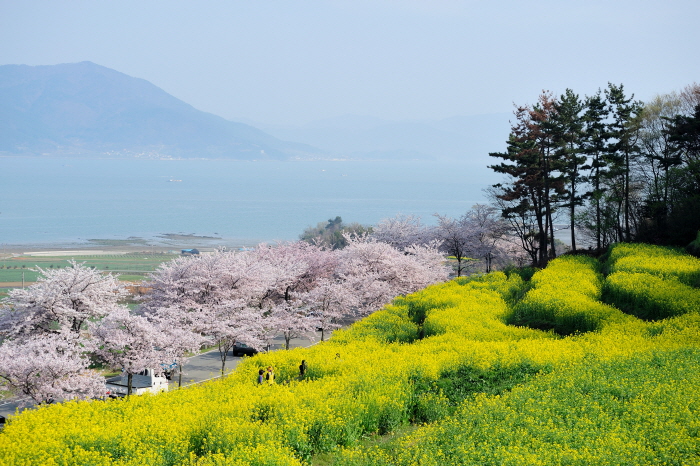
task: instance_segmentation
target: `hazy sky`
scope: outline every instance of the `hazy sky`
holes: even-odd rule
[[[622,83],[642,101],[700,80],[700,1],[696,0],[547,0],[470,1],[450,0],[342,0],[114,1],[0,0],[0,64],[43,65],[89,61],[147,80],[197,108],[231,119],[245,118],[265,123],[298,124],[349,113],[391,119],[432,119],[483,113],[511,112],[513,103],[532,103],[543,88],[561,94],[568,86],[583,96],[610,82]]]

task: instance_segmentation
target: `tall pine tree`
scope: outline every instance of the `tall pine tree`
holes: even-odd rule
[[[590,191],[588,193],[592,203],[594,212],[594,222],[587,222],[586,227],[595,231],[596,248],[599,252],[604,247],[602,226],[603,214],[604,180],[607,176],[608,171],[605,154],[610,136],[606,122],[609,112],[606,102],[600,90],[595,95],[585,98],[585,111],[583,115],[583,128],[582,149],[588,159]]]
[[[525,106],[516,108],[515,112],[516,122],[512,124],[506,152],[488,154],[493,157],[503,159],[502,163],[490,166],[494,171],[510,176],[510,181],[495,185],[494,195],[501,203],[503,216],[513,223],[517,222],[514,228],[521,237],[523,245],[533,258],[533,265],[544,267],[549,259],[555,256],[553,232],[553,215],[555,207],[556,196],[561,194],[561,180],[555,176],[556,169],[554,155],[555,148],[554,135],[551,125],[551,117],[554,111],[554,101],[549,92],[543,92],[535,106],[531,107]],[[535,226],[535,232],[527,228],[528,224]]]
[[[528,136],[535,141],[536,147],[539,152],[542,179],[541,180],[543,190],[542,199],[545,215],[545,222],[544,231],[549,243],[549,250],[543,262],[556,257],[556,253],[554,233],[554,224],[553,220],[556,208],[556,204],[564,193],[562,179],[560,173],[558,161],[555,156],[557,146],[556,135],[556,129],[554,123],[554,116],[556,115],[555,100],[549,91],[543,91],[538,98],[538,103],[529,110],[529,120],[527,124]]]
[[[631,183],[632,165],[639,154],[638,133],[640,118],[643,106],[640,102],[633,100],[634,94],[626,98],[623,85],[616,86],[610,82],[605,92],[609,106],[610,116],[612,120],[609,125],[609,131],[611,139],[607,152],[608,162],[611,168],[608,174],[609,187],[614,195],[613,200],[616,204],[618,216],[618,239],[628,242],[632,240],[632,226]]]
[[[551,124],[554,134],[556,167],[561,173],[561,179],[563,183],[563,200],[562,207],[568,208],[570,221],[571,245],[572,250],[576,251],[576,239],[575,230],[576,208],[583,205],[586,193],[581,190],[587,179],[583,172],[587,167],[587,158],[583,153],[582,141],[583,137],[583,122],[582,113],[584,105],[576,94],[570,89],[566,89],[565,93],[554,104],[554,111],[551,116]]]

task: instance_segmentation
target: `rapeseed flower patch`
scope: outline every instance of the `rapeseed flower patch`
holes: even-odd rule
[[[607,277],[605,284],[605,300],[628,313],[644,319],[656,320],[700,310],[700,289],[694,288],[678,280],[675,276],[671,275],[667,278],[649,273],[621,272],[613,273]]]
[[[612,247],[608,257],[607,264],[610,273],[616,272],[647,273],[663,278],[675,278],[686,285],[694,287],[700,286],[700,259],[691,256],[676,248],[642,244],[619,244]]]
[[[370,465],[519,464],[696,464],[700,462],[700,314],[693,301],[683,307],[681,296],[695,296],[687,278],[652,272],[618,270],[603,279],[601,265],[592,258],[561,257],[525,282],[516,274],[496,273],[438,284],[395,300],[393,304],[310,348],[260,354],[241,363],[235,372],[225,378],[159,395],[117,400],[63,403],[27,411],[13,418],[0,436],[0,464],[109,465],[304,465],[318,452],[336,452],[339,464]],[[616,301],[600,302],[609,289],[619,289],[637,302],[652,300],[666,312],[651,323],[619,311]],[[636,254],[654,254],[658,263],[680,256],[677,251],[624,245],[612,249],[607,264],[617,264]],[[387,433],[408,422],[427,423],[410,435],[367,450],[355,448],[363,437]],[[275,366],[277,384],[259,387],[255,382],[259,367]],[[533,315],[550,324],[534,328],[508,324],[518,315]],[[305,380],[298,380],[297,364],[303,358],[309,365]],[[680,298],[667,302],[647,290],[652,289]],[[556,324],[576,329],[563,337]],[[499,376],[509,383],[499,386]]]

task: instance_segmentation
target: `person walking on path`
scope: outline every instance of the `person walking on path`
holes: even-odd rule
[[[267,371],[266,378],[267,382],[269,385],[273,385],[275,382],[275,375],[272,366],[268,366]]]
[[[263,368],[259,369],[258,382],[259,385],[263,384],[264,378],[264,374],[265,372]]]
[[[305,360],[302,360],[300,365],[299,368],[299,374],[300,380],[303,380],[305,378],[305,374],[307,369],[307,364]]]

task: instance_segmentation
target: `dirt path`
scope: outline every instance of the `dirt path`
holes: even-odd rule
[[[19,282],[0,282],[0,288],[14,288],[21,287],[23,283],[21,281]],[[30,282],[26,281],[23,285],[27,286],[34,283],[35,282]]]

